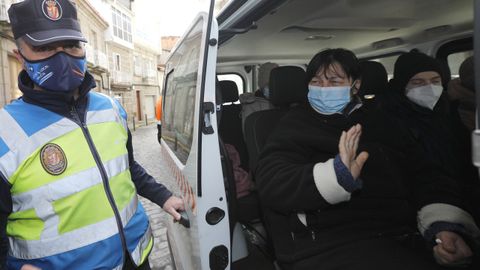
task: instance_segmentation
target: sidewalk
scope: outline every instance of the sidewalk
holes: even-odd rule
[[[147,126],[136,127],[135,131],[131,127],[135,159],[141,165],[156,179],[170,189],[172,189],[175,183],[166,182],[166,175],[170,174],[169,169],[165,163],[160,159],[161,155],[161,147],[157,140],[157,131],[156,122],[153,122]],[[171,262],[166,233],[166,218],[172,218],[167,214],[157,205],[142,197],[139,197],[145,209],[150,221],[154,237],[154,244],[152,252],[149,257],[150,264],[153,270],[172,270]]]

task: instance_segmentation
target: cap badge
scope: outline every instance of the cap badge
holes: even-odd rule
[[[59,20],[62,16],[62,9],[60,5],[57,1],[58,0],[44,0],[42,3],[42,10],[45,16],[49,19],[53,21]]]
[[[40,154],[40,159],[42,166],[49,174],[54,175],[58,175],[62,174],[65,170],[67,166],[67,160],[65,155],[61,147],[56,144],[49,143],[42,147]]]

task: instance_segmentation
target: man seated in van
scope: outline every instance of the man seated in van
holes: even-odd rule
[[[427,158],[439,168],[443,170],[445,174],[457,181],[462,190],[462,195],[470,205],[471,211],[478,223],[480,219],[480,185],[477,168],[472,164],[471,155],[470,131],[462,124],[457,106],[449,101],[447,92],[443,88],[447,76],[443,75],[442,67],[437,60],[423,53],[415,51],[400,55],[395,63],[393,78],[389,84],[389,88],[386,92],[386,106],[391,116],[399,120],[415,138],[426,154]]]
[[[438,173],[426,161],[414,142],[381,113],[371,109],[365,110],[357,94],[360,84],[358,60],[352,52],[344,49],[328,49],[314,56],[307,68],[308,103],[292,109],[280,122],[266,144],[255,172],[261,201],[265,209],[266,223],[272,237],[277,258],[283,269],[417,269],[421,270],[440,269],[440,265],[469,265],[473,252],[471,244],[480,232],[469,214],[465,211],[455,181]]]
[[[474,59],[472,55],[463,61],[459,68],[458,73],[459,77],[450,81],[448,85],[448,96],[450,100],[457,103],[457,109],[460,116],[462,122],[469,131],[473,131],[475,128],[475,113],[476,109],[475,98],[475,86]]]
[[[259,88],[253,93],[248,92],[240,95],[239,99],[242,105],[242,110],[241,114],[242,120],[242,130],[244,134],[245,122],[246,118],[251,114],[258,111],[268,110],[273,108],[273,106],[269,100],[270,96],[269,84],[271,71],[279,65],[275,63],[267,62],[259,66],[258,77],[258,84]]]

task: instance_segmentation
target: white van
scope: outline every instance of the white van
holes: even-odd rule
[[[480,1],[467,0],[287,0],[234,0],[214,19],[212,10],[198,15],[173,51],[167,63],[163,90],[162,145],[163,158],[169,163],[187,209],[181,223],[168,222],[168,238],[175,269],[273,269],[277,268],[268,235],[259,221],[260,209],[255,198],[250,197],[246,203],[236,197],[231,162],[226,156],[225,143],[234,144],[240,155],[241,166],[246,170],[256,164],[250,160],[257,158],[262,145],[252,150],[238,126],[232,122],[221,135],[220,119],[233,111],[239,112],[238,94],[253,92],[257,89],[257,77],[259,65],[266,62],[274,62],[280,65],[304,68],[313,55],[325,48],[344,48],[354,51],[359,58],[382,62],[390,76],[393,72],[393,65],[399,54],[415,48],[448,63],[453,77],[457,77],[460,63],[473,53],[474,45],[473,41],[474,29],[474,1],[478,10]],[[236,93],[229,92],[226,102],[222,102],[223,84]],[[236,122],[242,120],[238,113]]]

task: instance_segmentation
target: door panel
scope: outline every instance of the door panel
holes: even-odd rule
[[[162,150],[172,169],[172,175],[177,183],[176,192],[183,198],[186,208],[186,217],[190,222],[189,228],[178,223],[168,222],[168,234],[177,269],[210,269],[210,255],[212,251],[225,250],[217,247],[226,247],[229,259],[230,241],[227,206],[220,159],[215,106],[215,71],[217,53],[218,27],[210,12],[199,14],[187,32],[178,43],[167,61],[164,98],[164,108],[162,118]],[[225,213],[225,217],[216,224],[208,224],[206,218],[212,209],[219,209]]]

